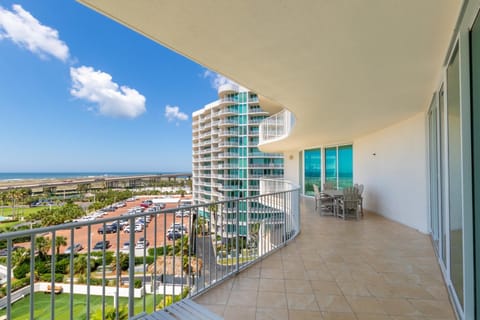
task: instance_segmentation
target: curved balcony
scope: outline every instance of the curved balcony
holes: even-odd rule
[[[290,111],[285,109],[280,112],[271,116],[271,117],[265,119],[259,126],[259,146],[265,145],[269,143],[275,142],[283,139],[289,136],[293,127],[294,127],[295,119],[293,115]]]

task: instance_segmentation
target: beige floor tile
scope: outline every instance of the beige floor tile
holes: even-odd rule
[[[403,316],[417,316],[421,315],[419,311],[415,308],[413,306],[407,299],[389,298],[377,298],[382,307],[388,315]]]
[[[224,312],[224,319],[227,320],[255,320],[256,318],[256,309],[255,307],[235,306],[227,306]]]
[[[286,308],[276,309],[278,308],[257,308],[256,316],[256,320],[288,320],[289,318],[288,309]]]
[[[287,279],[286,281],[285,279],[285,284],[286,292],[289,293],[313,294],[313,291],[311,286],[310,281],[306,280],[292,279]]]
[[[455,319],[452,308],[450,304],[445,302],[446,301],[432,300],[410,299],[409,301],[413,306],[417,310],[423,315],[427,317],[435,317],[442,318]]]
[[[354,313],[340,312],[322,312],[322,314],[323,320],[357,320],[357,318]]]
[[[317,311],[311,311],[301,310],[289,309],[289,320],[320,320],[324,319],[321,312]]]
[[[280,293],[265,291],[261,291],[258,293],[257,300],[257,307],[268,308],[287,308],[287,303],[286,296],[284,292],[278,292]]]
[[[233,284],[232,289],[233,290],[254,290],[254,291],[258,290],[259,283],[258,279],[246,278],[240,278],[236,277]]]
[[[285,280],[281,279],[276,279],[263,278],[261,279],[260,279],[258,291],[262,291],[284,292],[285,292]]]
[[[326,295],[316,294],[316,297],[317,303],[321,311],[334,312],[353,312],[350,306],[344,296]]]
[[[229,297],[227,305],[230,306],[245,306],[252,307],[250,306],[256,307],[257,291],[243,290],[232,290]]]
[[[318,311],[320,310],[317,304],[315,295],[313,294],[303,294],[291,293],[287,293],[287,298],[288,308],[291,309],[303,310],[314,311]]]
[[[352,296],[346,296],[346,298],[353,311],[356,313],[361,313],[382,314],[386,314],[386,313],[381,304],[375,297]]]
[[[195,302],[199,303],[200,304],[220,304],[224,305],[227,304],[229,296],[230,296],[230,289],[226,290],[221,288],[215,288],[204,294],[199,297],[195,298]]]
[[[355,313],[356,317],[357,320],[391,320],[391,316],[383,314],[362,313],[361,313]]]
[[[351,281],[347,281],[345,282],[339,282],[338,285],[344,295],[359,296],[371,296],[370,292],[367,288],[365,284],[359,282]]]
[[[315,294],[324,295],[342,295],[342,292],[340,288],[337,283],[338,282],[332,281],[312,280],[310,283]]]
[[[260,274],[261,278],[280,279],[284,279],[284,275],[283,268],[266,268],[262,267],[261,272]]]

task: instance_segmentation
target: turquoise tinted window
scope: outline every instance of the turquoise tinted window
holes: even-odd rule
[[[342,188],[354,185],[353,184],[353,158],[352,145],[348,145],[346,146],[339,146],[338,149],[338,188]]]
[[[326,148],[325,151],[325,182],[333,183],[336,187],[337,183],[337,149],[338,148],[335,147],[331,148]]]
[[[314,183],[320,186],[321,182],[321,149],[313,149],[309,150],[304,150],[304,164],[305,184],[304,186],[306,195],[314,195],[313,186]]]

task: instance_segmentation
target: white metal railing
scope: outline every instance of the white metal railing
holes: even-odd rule
[[[292,113],[285,109],[284,110],[265,119],[259,126],[259,145],[283,139],[289,135],[294,125],[295,119]]]
[[[105,297],[112,296],[116,313],[125,304],[129,317],[155,312],[164,296],[185,294],[194,297],[260,260],[262,256],[284,245],[299,233],[299,188],[285,181],[277,182],[262,182],[260,190],[268,193],[256,196],[184,207],[176,207],[169,209],[127,215],[126,211],[137,203],[129,204],[123,213],[111,213],[112,217],[0,234],[0,242],[6,246],[6,281],[0,305],[6,306],[6,318],[12,319],[13,301],[17,299],[29,299],[29,310],[25,314],[25,319],[35,320],[41,311],[36,309],[36,291],[50,292],[47,309],[50,319],[57,319],[59,304],[68,304],[69,314],[65,319],[90,318],[92,314],[100,309],[104,320],[111,305]],[[80,243],[84,248],[77,252],[64,253],[55,249],[58,236],[65,237],[68,247]],[[114,224],[118,225],[129,224],[131,232],[120,231],[98,234],[100,229],[105,230]],[[110,241],[110,244],[95,251],[93,241]],[[51,249],[40,249],[39,245],[47,240]],[[20,268],[25,276],[20,282],[12,276],[21,274]],[[149,245],[139,245],[140,237],[148,241]],[[58,291],[67,298],[61,299],[52,292]],[[82,315],[73,307],[82,304]],[[141,224],[143,220],[143,227],[134,232],[134,226]],[[128,301],[120,303],[119,296],[126,296]],[[96,302],[91,297],[98,294],[102,297]],[[23,245],[23,249],[15,249],[14,245]],[[40,279],[47,279],[46,284],[40,284]],[[123,242],[128,242],[127,248],[122,248]],[[264,187],[273,184],[274,188]],[[83,263],[85,267],[77,267]]]

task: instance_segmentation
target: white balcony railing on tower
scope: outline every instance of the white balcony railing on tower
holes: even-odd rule
[[[259,145],[283,139],[289,135],[294,125],[295,119],[292,113],[285,109],[284,110],[265,119],[259,126]]]

